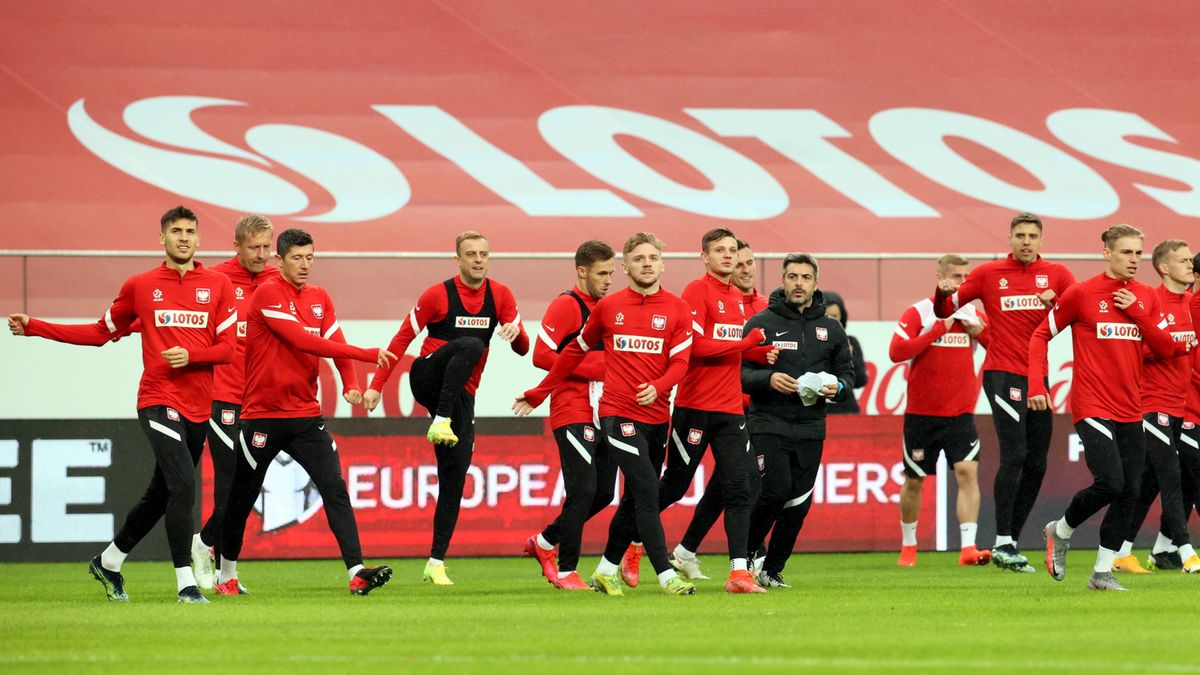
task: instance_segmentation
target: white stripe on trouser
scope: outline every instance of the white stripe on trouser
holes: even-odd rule
[[[928,475],[917,463],[913,461],[909,453],[906,443],[902,441],[903,455],[905,462],[912,470],[915,473],[920,477],[924,477]]]
[[[1188,445],[1193,448],[1200,449],[1200,443],[1197,442],[1197,440],[1186,434],[1180,434],[1180,441]]]
[[[215,420],[210,418],[209,423],[212,430],[230,450],[234,450],[234,444],[227,434],[223,431]]]
[[[614,447],[629,453],[636,455],[640,454],[636,447],[624,442],[617,440],[610,436],[607,436],[608,442]]]
[[[1020,421],[1019,413],[1016,410],[997,394],[993,394],[993,398],[997,405],[1016,421]]]
[[[786,509],[801,505],[808,500],[814,489],[810,489],[807,493],[785,503],[782,508]]]
[[[580,455],[588,464],[592,464],[592,458],[586,451],[582,445],[568,429],[565,433],[569,443],[575,448]]]
[[[1172,445],[1168,437],[1160,430],[1150,423],[1149,421],[1143,420],[1143,428],[1152,435],[1156,437],[1163,445],[1168,446]]]
[[[1084,422],[1098,431],[1108,438],[1109,440],[1113,440],[1113,436],[1111,431],[1093,418],[1085,418]]]
[[[685,463],[690,465],[690,457],[677,433],[677,429],[672,429],[672,439],[676,446],[681,457]]]
[[[245,458],[252,469],[257,469],[257,463],[246,445],[244,437],[244,433],[239,432],[239,441]]]
[[[168,427],[160,423],[153,420],[148,420],[148,423],[151,428],[171,438],[176,441],[182,441],[180,434]]]
[[[981,440],[977,439],[973,442],[971,451],[966,455],[962,461],[973,461],[978,454],[980,449],[980,441]]]

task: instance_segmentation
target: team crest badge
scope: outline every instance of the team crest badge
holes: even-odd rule
[[[718,310],[719,313],[725,313],[725,306],[722,300],[718,300],[717,302]]]
[[[225,409],[221,411],[221,423],[226,426],[229,426],[235,424],[235,411],[231,409]]]
[[[1022,392],[1019,388],[1010,388],[1010,399],[1014,401],[1021,401],[1023,397]]]
[[[916,462],[924,461],[925,457],[925,449],[915,449],[911,451],[912,459]]]
[[[1158,425],[1161,426],[1169,426],[1169,416],[1165,413],[1158,413],[1157,417]]]
[[[665,330],[667,323],[667,317],[663,315],[656,314],[652,316],[652,320],[651,324],[654,329],[660,331]]]
[[[161,302],[163,299],[163,292],[159,289],[154,289],[153,294],[153,302]]]
[[[178,411],[172,408],[168,407],[166,410],[166,415],[168,420],[175,421],[179,421],[180,417]]]
[[[690,429],[688,433],[687,439],[689,444],[696,445],[700,443],[702,436],[702,431],[698,429]]]
[[[242,287],[235,287],[235,297],[238,301],[244,299],[245,293]]]
[[[1109,312],[1109,306],[1107,300],[1099,300],[1099,310],[1101,313],[1105,313]]]
[[[1002,290],[1007,289],[1009,284],[1007,279],[1002,277],[998,282],[999,288]]]
[[[1195,428],[1195,423],[1193,422],[1183,422],[1182,427],[1182,428],[1187,430],[1191,430]]]
[[[1037,288],[1044,289],[1048,288],[1048,275],[1035,275],[1035,284]]]
[[[584,440],[589,442],[594,441],[595,437],[595,432],[592,426],[584,426],[583,433]]]
[[[757,455],[757,463],[759,471],[761,472],[765,470],[765,460],[764,455]]]
[[[633,437],[636,433],[634,424],[630,423],[622,423],[620,426],[621,432],[624,437]]]
[[[1173,313],[1168,313],[1166,317],[1168,321],[1169,325],[1175,325],[1176,322],[1175,317]]]
[[[320,304],[314,304],[310,306],[313,316],[318,319],[323,319],[323,306]]]
[[[267,434],[260,432],[254,432],[252,439],[252,446],[259,448],[264,448],[266,444],[267,438]]]
[[[211,299],[211,291],[207,288],[197,288],[195,294],[196,302],[200,304],[209,304]]]
[[[624,325],[624,315],[622,312],[618,312],[614,317],[614,321],[615,325]]]
[[[828,341],[828,333],[826,328],[822,327],[815,327],[816,338],[821,341]]]

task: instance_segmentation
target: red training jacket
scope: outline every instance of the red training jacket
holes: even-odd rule
[[[1144,350],[1144,370],[1141,382],[1142,414],[1163,413],[1175,417],[1184,417],[1187,394],[1191,380],[1193,356],[1189,353],[1176,354],[1165,359],[1156,357],[1148,350]],[[1194,345],[1196,340],[1190,309],[1193,297],[1191,292],[1173,293],[1164,286],[1159,286],[1155,291],[1168,324],[1168,331],[1176,343],[1186,343]]]
[[[573,287],[565,294],[560,294],[547,307],[533,351],[533,363],[537,367],[550,372],[558,360],[562,349],[566,347],[561,341],[566,340],[573,341],[572,335],[578,336],[584,324],[577,297],[582,300],[589,313],[594,311],[597,300]],[[594,418],[589,389],[592,382],[597,382],[602,379],[604,371],[604,352],[600,350],[590,350],[582,361],[553,391],[550,397],[550,422],[552,430],[573,424],[592,424]]]
[[[901,317],[890,344],[889,355],[893,362],[912,361],[908,372],[906,413],[942,417],[952,417],[974,412],[978,391],[974,365],[974,354],[977,343],[987,347],[990,341],[990,327],[973,339],[966,331],[961,320],[973,323],[984,323],[987,317],[973,305],[967,304],[954,315],[956,320],[948,331],[944,319],[936,318],[932,301],[926,298],[909,307]]]
[[[260,273],[252,274],[234,257],[210,268],[229,277],[233,287],[233,299],[238,315],[234,355],[230,363],[215,365],[212,400],[241,405],[245,388],[245,339],[247,332],[247,322],[252,294],[260,286],[280,276],[277,268],[268,266]]]

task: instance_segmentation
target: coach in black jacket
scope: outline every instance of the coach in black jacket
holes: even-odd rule
[[[827,316],[823,297],[817,286],[820,268],[816,259],[806,253],[789,254],[783,262],[782,286],[771,294],[768,308],[752,317],[745,325],[744,333],[760,327],[765,332],[767,342],[780,350],[774,365],[766,366],[744,361],[742,369],[742,389],[751,396],[747,423],[762,476],[762,490],[752,516],[749,545],[760,585],[767,587],[788,587],[781,575],[809,510],[826,432],[826,400],[843,401],[853,389],[854,370],[847,338],[841,323]],[[799,380],[804,374],[825,372],[834,376],[837,382],[822,387],[814,404],[805,406],[799,393]],[[775,527],[765,559],[761,558],[765,536]]]

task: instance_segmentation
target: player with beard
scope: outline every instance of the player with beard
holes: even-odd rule
[[[1044,242],[1042,221],[1032,213],[1020,213],[1010,221],[1010,253],[1006,258],[977,266],[960,286],[953,278],[940,281],[933,299],[936,318],[945,319],[970,302],[979,298],[989,319],[990,342],[983,365],[983,388],[991,409],[1000,447],[1000,462],[994,484],[996,538],[991,561],[1000,568],[1031,573],[1036,571],[1018,549],[1019,535],[1039,493],[1045,471],[1052,430],[1052,412],[1048,409],[1035,410],[1022,404],[1028,398],[1027,357],[1029,338],[1059,296],[1076,281],[1066,266],[1043,260],[1039,254]]]
[[[423,579],[436,585],[453,585],[444,562],[459,515],[463,491],[474,448],[475,396],[489,352],[488,345],[495,334],[522,357],[529,352],[530,342],[522,324],[514,295],[506,285],[488,278],[490,252],[487,239],[479,232],[467,231],[457,236],[455,260],[460,271],[457,276],[432,286],[422,294],[387,349],[403,356],[409,345],[423,330],[429,331],[408,377],[414,399],[428,410],[433,419],[426,436],[435,448],[439,485],[430,555],[423,572]],[[377,370],[363,399],[368,412],[378,405],[382,388],[394,371],[394,364]]]
[[[110,545],[90,562],[89,571],[104,587],[109,600],[128,601],[121,569],[126,557],[163,516],[180,603],[203,604],[209,601],[200,593],[191,565],[191,544],[196,465],[203,451],[211,407],[214,364],[227,363],[233,357],[235,326],[238,317],[229,278],[192,260],[199,243],[198,219],[192,211],[180,205],[166,212],[160,219],[160,241],[167,258],[160,266],[127,279],[105,315],[93,325],[65,325],[49,323],[21,314],[9,314],[9,327],[14,335],[36,336],[71,344],[100,346],[131,330],[135,321],[141,324],[143,373],[138,387],[137,416],[154,454],[155,468],[149,485]]]
[[[1095,590],[1126,590],[1112,575],[1113,562],[1128,528],[1143,469],[1146,443],[1139,386],[1145,345],[1157,358],[1168,358],[1177,351],[1155,290],[1135,280],[1143,249],[1141,232],[1127,225],[1115,225],[1102,234],[1107,271],[1069,288],[1034,332],[1028,347],[1029,408],[1040,411],[1049,409],[1046,381],[1048,341],[1070,325],[1074,358],[1074,376],[1069,400],[1076,430],[1084,446],[1084,456],[1094,483],[1075,494],[1062,518],[1049,522],[1043,530],[1046,541],[1045,565],[1047,570],[1056,581],[1064,579],[1066,556],[1073,531],[1098,512],[1108,506],[1100,527],[1100,543],[1088,588]]]
[[[568,590],[590,590],[576,572],[584,524],[611,502],[615,489],[616,465],[598,429],[600,425],[593,400],[598,400],[604,369],[604,351],[597,349],[589,352],[577,368],[555,388],[550,397],[550,423],[558,448],[566,495],[560,515],[544,529],[526,540],[523,552],[537,560],[546,579],[557,588]],[[547,307],[533,351],[534,365],[549,372],[562,352],[578,337],[598,301],[607,295],[615,269],[614,250],[604,242],[592,240],[581,244],[574,255],[576,281],[572,288],[561,294]]]
[[[512,408],[517,415],[526,416],[584,361],[587,352],[602,345],[605,351],[603,391],[599,404],[600,421],[605,440],[626,482],[621,501],[611,523],[605,552],[592,576],[593,588],[607,595],[622,596],[617,566],[632,541],[640,534],[662,589],[669,595],[691,595],[696,587],[681,579],[669,563],[659,510],[659,474],[665,457],[670,409],[670,391],[686,374],[692,341],[691,310],[684,301],[659,287],[663,269],[661,241],[651,233],[641,232],[626,240],[622,265],[630,286],[599,301],[579,337],[564,352],[540,384],[517,398]]]

